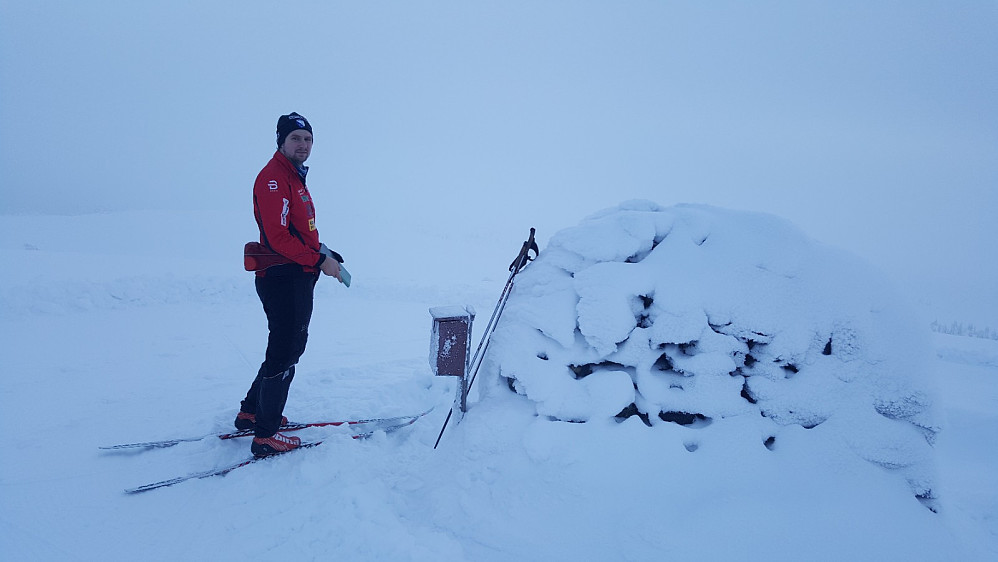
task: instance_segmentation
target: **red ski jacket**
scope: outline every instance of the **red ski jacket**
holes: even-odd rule
[[[253,189],[254,211],[260,231],[260,242],[274,251],[288,259],[288,263],[298,263],[305,272],[316,272],[325,256],[319,253],[320,246],[319,237],[315,222],[315,210],[308,190],[294,165],[280,151],[276,151],[273,157],[257,176]],[[265,275],[265,270],[256,272],[260,276]]]

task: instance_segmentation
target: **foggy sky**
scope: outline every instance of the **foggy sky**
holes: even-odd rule
[[[226,209],[245,205],[252,180],[273,151],[276,116],[295,110],[307,116],[316,131],[309,188],[342,212],[371,217],[370,235],[395,239],[394,217],[446,217],[452,228],[517,232],[536,225],[542,239],[598,210],[637,197],[666,205],[688,202],[775,213],[792,221],[814,238],[858,254],[888,272],[938,320],[998,324],[998,2],[796,2],[540,1],[200,2],[3,2],[0,11],[0,212],[22,214],[83,213],[138,209]]]

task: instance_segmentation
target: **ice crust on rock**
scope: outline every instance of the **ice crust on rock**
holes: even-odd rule
[[[788,221],[771,215],[727,210],[703,205],[681,205],[665,208],[648,201],[631,201],[597,213],[554,235],[536,260],[520,274],[491,344],[493,370],[509,387],[535,403],[538,414],[555,420],[582,422],[638,416],[649,427],[673,422],[693,428],[724,424],[758,425],[760,445],[775,451],[782,428],[823,429],[808,434],[841,442],[842,450],[904,475],[917,497],[933,498],[931,446],[938,428],[932,413],[932,393],[926,382],[926,338],[880,275],[868,264],[810,239]]]

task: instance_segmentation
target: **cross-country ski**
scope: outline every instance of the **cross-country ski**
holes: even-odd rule
[[[420,413],[407,416],[400,416],[340,421],[310,422],[291,422],[281,426],[280,431],[285,432],[297,431],[308,428],[348,426],[357,428],[364,427],[365,431],[359,431],[354,437],[362,437],[369,432],[371,427],[383,425],[390,426],[397,424],[405,420],[415,420],[428,414],[432,408]],[[209,433],[204,435],[152,441],[139,442],[100,446],[99,450],[114,451],[138,449],[151,449],[172,447],[181,443],[195,442],[214,437],[225,440],[253,436],[253,430],[238,430],[240,431]]]
[[[195,479],[202,479],[217,476],[223,476],[239,468],[267,459],[288,454],[299,449],[304,449],[314,447],[321,444],[321,440],[314,442],[305,442],[300,444],[297,448],[285,453],[280,453],[268,456],[251,456],[235,463],[218,468],[189,473],[185,475],[172,478],[123,490],[128,494],[135,494],[161,488],[172,486],[187,481]]]

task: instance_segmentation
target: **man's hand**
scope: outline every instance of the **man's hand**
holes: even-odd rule
[[[332,258],[327,256],[320,266],[321,271],[326,275],[332,276],[342,281],[340,278],[340,268],[339,264],[336,260]]]

